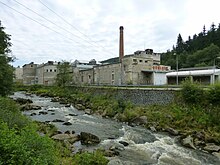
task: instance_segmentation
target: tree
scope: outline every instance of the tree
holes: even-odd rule
[[[63,62],[59,62],[57,67],[58,71],[58,73],[56,79],[56,84],[60,87],[64,87],[70,85],[72,82],[72,69],[70,63],[66,61],[61,61]]]
[[[11,51],[9,47],[12,45],[10,41],[10,35],[6,34],[4,31],[5,28],[1,25],[1,20],[0,22],[0,96],[4,96],[8,94],[9,94],[12,89],[13,81],[13,68],[9,63],[12,59],[6,55],[8,54],[6,53],[10,53]]]

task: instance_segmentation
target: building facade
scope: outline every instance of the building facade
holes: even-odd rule
[[[166,73],[170,70],[169,66],[160,65],[160,54],[154,53],[152,49],[147,49],[144,51],[137,51],[133,54],[124,56],[122,59],[116,58],[109,59],[101,62],[101,65],[97,65],[90,69],[85,69],[78,72],[78,76],[76,71],[74,77],[77,77],[79,85],[80,84],[109,85],[162,85],[166,84]]]
[[[34,64],[34,62],[31,62],[31,63],[23,65],[23,84],[28,85],[36,84],[37,83],[36,76],[36,72],[37,64]]]

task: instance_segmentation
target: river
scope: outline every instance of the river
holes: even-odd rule
[[[24,114],[35,120],[44,122],[49,121],[57,127],[60,131],[64,132],[68,130],[74,130],[78,135],[81,131],[91,133],[97,136],[101,139],[101,143],[93,147],[89,147],[82,145],[78,142],[74,144],[76,149],[85,149],[90,150],[96,148],[103,148],[107,149],[113,146],[117,147],[120,155],[112,158],[112,162],[117,162],[118,164],[129,165],[199,165],[220,165],[220,160],[216,157],[202,151],[194,150],[183,147],[178,144],[176,137],[171,137],[164,133],[158,133],[152,132],[144,128],[140,127],[131,127],[123,123],[118,122],[113,120],[103,118],[99,116],[87,115],[83,111],[79,111],[75,108],[73,106],[67,107],[64,105],[57,102],[51,102],[51,98],[40,97],[35,95],[28,96],[21,92],[17,92],[10,97],[15,98],[22,98],[31,99],[34,105],[38,105],[42,107],[41,110],[37,110],[25,111]],[[51,122],[55,119],[58,119],[70,122],[73,124],[68,126],[67,126],[60,122]],[[124,141],[128,143],[128,146],[124,146],[118,142],[120,141]],[[40,111],[48,112],[44,115],[39,115]],[[37,115],[30,116],[32,113],[36,113]]]

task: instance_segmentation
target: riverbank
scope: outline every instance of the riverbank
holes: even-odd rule
[[[91,153],[84,152],[73,155],[69,149],[61,142],[54,140],[50,138],[57,130],[53,125],[39,122],[32,121],[21,113],[19,105],[12,100],[8,98],[0,97],[0,147],[1,151],[0,164],[32,164],[71,165],[80,165],[91,164],[91,162],[99,162],[99,164],[106,165],[109,161],[104,157],[102,152],[98,151]]]
[[[33,92],[42,96],[49,96],[54,98],[54,101],[57,101],[68,104],[71,104],[75,107],[80,110],[84,110],[87,114],[97,114],[103,116],[101,117],[110,118],[121,122],[125,122],[132,126],[140,125],[153,131],[160,131],[167,132],[173,136],[178,136],[180,141],[182,145],[195,149],[202,150],[205,152],[209,152],[219,157],[220,131],[218,122],[219,118],[215,115],[219,110],[218,106],[209,105],[205,110],[203,106],[195,104],[187,104],[184,99],[179,96],[172,103],[165,105],[158,105],[140,106],[134,105],[121,99],[117,100],[111,96],[111,91],[107,94],[94,95],[88,92],[87,93],[83,93],[76,88],[65,88],[65,89],[50,87],[43,88],[41,87],[31,87],[30,92]],[[208,109],[212,109],[211,113]]]

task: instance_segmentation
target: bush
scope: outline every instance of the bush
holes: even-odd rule
[[[213,105],[217,105],[220,104],[220,83],[218,83],[212,86],[211,87],[210,89],[208,98],[210,103]]]
[[[107,165],[108,161],[104,156],[102,152],[98,150],[92,153],[86,152],[80,154],[76,154],[74,157],[74,159],[73,164],[76,165]]]
[[[11,100],[7,98],[0,97],[0,120],[4,121],[10,128],[16,127],[20,129],[26,126],[30,123],[30,120],[21,114],[21,113],[18,107],[13,100]]]
[[[200,86],[198,83],[193,83],[189,80],[187,79],[182,85],[181,96],[184,102],[188,104],[199,104],[204,103],[205,99],[206,101],[205,96],[206,96],[202,87],[201,89]]]
[[[52,140],[45,136],[43,137],[36,133],[36,130],[30,127],[27,127],[23,129],[18,131],[13,128],[9,128],[6,123],[5,123],[1,121],[0,124],[0,149],[1,151],[0,164],[25,164],[29,165],[36,164],[52,164],[50,165],[58,164],[58,155],[54,146],[55,146]]]

